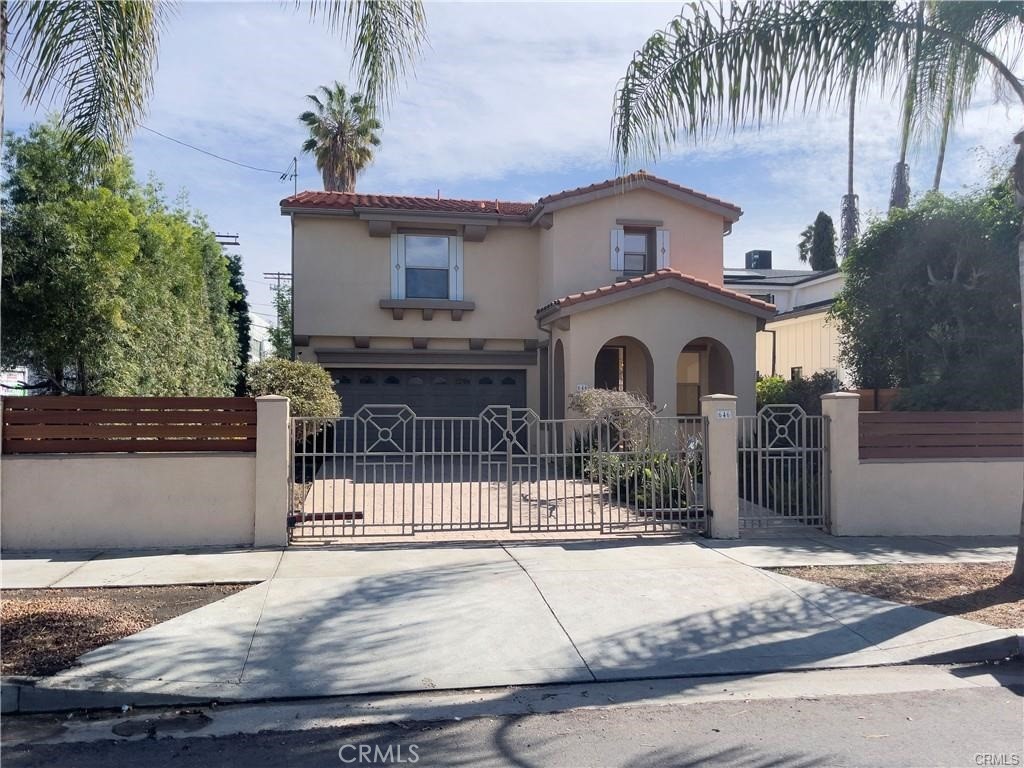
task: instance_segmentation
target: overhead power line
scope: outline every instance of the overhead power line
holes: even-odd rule
[[[286,170],[276,170],[255,166],[228,158],[179,139],[140,123],[139,127],[153,134],[184,147],[224,162],[253,171],[276,174],[282,182],[291,179],[297,179],[297,161],[294,157]],[[38,66],[27,58],[17,49],[13,47],[8,47],[9,51],[19,58],[22,62],[31,67],[38,70]],[[59,78],[53,78],[66,89],[70,89],[67,82]],[[15,76],[27,89],[27,87],[15,71]]]

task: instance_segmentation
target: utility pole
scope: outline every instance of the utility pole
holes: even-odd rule
[[[269,281],[274,281],[274,290],[277,291],[281,289],[281,284],[291,282],[292,277],[291,273],[285,272],[264,272],[263,277]]]
[[[215,233],[215,237],[219,245],[223,247],[235,247],[240,246],[239,237],[237,233],[233,234],[223,233]]]
[[[298,176],[297,169],[297,156],[293,156],[293,159],[290,168],[280,175],[280,181],[285,181],[289,179],[293,179],[294,194],[297,194],[297,180]]]
[[[265,279],[274,283],[273,288],[275,300],[274,303],[277,316],[277,328],[280,329],[283,324],[278,297],[280,297],[283,285],[290,285],[292,281],[292,274],[287,272],[264,272],[263,275]],[[294,307],[292,299],[289,291],[288,303],[291,315],[289,327],[294,328]],[[294,337],[292,334],[291,345],[291,359],[295,360]]]

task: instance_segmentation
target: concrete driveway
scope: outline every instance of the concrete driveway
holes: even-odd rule
[[[130,703],[150,694],[220,700],[327,695],[754,672],[899,663],[924,660],[955,651],[963,658],[991,656],[993,642],[999,651],[1016,651],[1016,633],[788,578],[746,565],[723,553],[691,541],[609,541],[383,546],[285,551],[268,581],[85,655],[79,666],[22,692],[23,710],[57,691],[107,691],[112,704]]]

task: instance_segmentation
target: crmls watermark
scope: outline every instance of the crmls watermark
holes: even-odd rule
[[[983,766],[987,768],[1013,768],[1022,765],[1021,754],[1005,753],[980,753],[975,755],[975,764],[979,766]]]
[[[390,745],[383,747],[377,744],[345,744],[338,749],[338,756],[341,762],[347,764],[414,764],[419,762],[419,746],[414,744],[406,747],[399,745]]]

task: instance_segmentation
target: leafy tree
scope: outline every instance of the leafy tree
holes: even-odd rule
[[[239,352],[235,392],[236,396],[244,396],[246,389],[245,375],[250,359],[251,333],[251,321],[249,304],[247,300],[248,292],[243,279],[243,271],[241,255],[236,254],[226,255],[229,274],[229,286],[233,294],[228,303],[228,313],[235,330]]]
[[[832,310],[842,332],[841,355],[860,387],[898,386],[907,390],[897,407],[931,410],[1013,409],[1021,401],[1021,332],[1014,281],[1005,278],[1015,270],[1013,251],[1017,234],[1017,216],[1010,184],[1002,182],[990,188],[955,198],[931,192],[910,208],[873,223],[843,263],[847,281]]]
[[[376,132],[381,128],[373,104],[365,100],[362,94],[356,93],[349,95],[344,86],[335,82],[333,87],[321,86],[316,94],[306,96],[315,109],[301,113],[299,119],[308,129],[311,137],[303,144],[302,152],[314,154],[317,169],[321,172],[325,191],[355,192],[356,175],[372,161],[374,150],[381,142]]]
[[[2,235],[8,255],[3,266],[3,361],[10,365],[26,365],[46,374],[53,390],[114,395],[221,395],[233,391],[238,354],[237,336],[228,312],[231,290],[227,262],[209,226],[182,203],[169,209],[156,185],[137,186],[127,159],[117,155],[93,162],[70,150],[62,129],[53,123],[32,128],[27,136],[8,140],[4,164]]]
[[[248,391],[251,396],[280,395],[290,398],[290,415],[300,417],[313,417],[325,419],[338,418],[341,414],[341,401],[334,388],[330,374],[322,367],[314,363],[275,358],[269,358],[249,365],[248,378]]]
[[[268,330],[268,337],[275,356],[279,358],[291,359],[293,350],[292,301],[292,292],[290,283],[277,286],[274,290],[273,300],[277,320],[276,325]]]
[[[812,269],[822,271],[837,268],[836,251],[836,238],[835,229],[831,217],[824,212],[819,212],[814,222],[801,233],[801,239],[798,245],[799,257],[801,262],[809,262]]]
[[[1010,69],[1024,47],[1024,5],[1019,2],[947,2],[943,3],[845,2],[789,0],[777,3],[733,2],[725,8],[709,4],[689,4],[666,28],[652,35],[635,55],[616,91],[612,135],[619,164],[628,165],[636,159],[655,158],[682,135],[702,139],[724,125],[734,129],[775,120],[795,111],[838,106],[849,91],[874,86],[886,91],[896,79],[909,83],[911,71],[916,85],[911,111],[919,115],[934,114],[936,104],[948,106],[948,90],[931,86],[949,79],[954,68],[964,67],[989,73],[1024,106],[1024,83]],[[1024,208],[1024,129],[1012,137],[1018,152],[1012,176],[1017,209]],[[1019,548],[1011,580],[1024,585],[1024,508],[1022,504]],[[1018,278],[1024,281],[1024,239],[1018,239]],[[965,99],[954,99],[954,111],[965,107]],[[1024,282],[1019,306],[1024,319]],[[962,88],[969,89],[972,81],[964,80]],[[1024,368],[1024,356],[1017,363]]]

